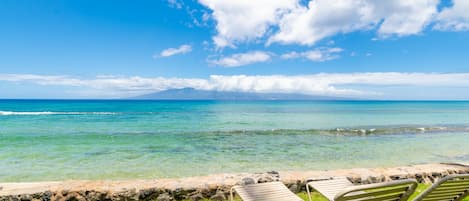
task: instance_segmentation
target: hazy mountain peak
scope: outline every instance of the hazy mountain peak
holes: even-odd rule
[[[179,89],[171,89],[153,93],[143,95],[131,98],[132,99],[162,100],[340,100],[345,99],[340,97],[314,96],[302,94],[294,93],[264,93],[242,92],[214,91],[216,90],[200,90],[192,88],[181,88]]]

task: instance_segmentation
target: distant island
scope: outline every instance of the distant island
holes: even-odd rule
[[[350,98],[337,97],[321,96],[316,96],[294,93],[263,93],[241,92],[232,92],[209,90],[199,90],[192,88],[183,88],[179,89],[172,89],[144,95],[129,98],[131,99],[144,100],[350,100]]]

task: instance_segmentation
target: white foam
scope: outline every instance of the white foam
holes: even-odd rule
[[[23,112],[5,111],[0,111],[0,116],[11,115],[114,115],[119,113],[111,112],[52,112],[48,111],[38,112]]]

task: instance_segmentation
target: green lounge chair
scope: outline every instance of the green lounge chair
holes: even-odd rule
[[[288,189],[283,183],[279,182],[270,182],[268,183],[262,183],[245,185],[241,186],[239,185],[232,188],[230,192],[230,200],[233,201],[234,197],[234,192],[236,192],[243,201],[304,201]]]
[[[307,182],[306,189],[309,196],[309,200],[312,201],[310,188],[315,190],[331,201],[406,201],[415,190],[417,186],[416,180],[410,179],[363,185],[353,185],[346,177],[336,178],[326,180]]]
[[[463,199],[469,195],[469,174],[461,174],[459,175],[453,175],[447,176],[441,179],[434,184],[413,200],[414,201],[459,201]]]

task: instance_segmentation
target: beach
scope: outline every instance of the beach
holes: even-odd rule
[[[335,177],[346,177],[355,185],[376,183],[409,178],[414,179],[423,184],[428,185],[445,176],[452,174],[469,174],[469,164],[422,164],[418,165],[384,168],[361,168],[319,171],[274,171],[262,173],[242,173],[222,174],[174,179],[121,180],[116,181],[106,180],[93,181],[77,180],[46,182],[0,183],[0,200],[115,200],[202,200],[206,199],[215,200],[227,200],[232,186],[277,181],[283,182],[292,192],[304,194],[306,181],[328,179]]]

